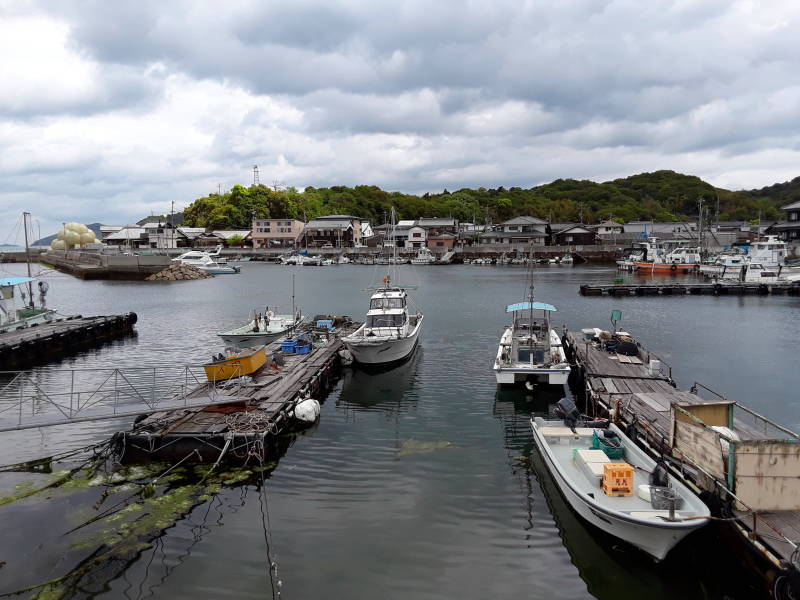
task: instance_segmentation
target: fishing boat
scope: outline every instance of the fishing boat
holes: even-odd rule
[[[656,237],[651,237],[646,241],[641,243],[642,251],[642,258],[632,261],[634,269],[639,273],[668,272],[687,272],[697,270],[702,261],[700,249],[696,247],[680,246],[668,251],[663,246]]]
[[[678,480],[670,477],[664,463],[657,463],[640,449],[613,422],[606,428],[594,426],[594,422],[566,421],[548,421],[536,416],[530,420],[534,438],[547,467],[567,501],[582,518],[606,532],[640,549],[658,561],[664,559],[673,547],[685,537],[706,524],[710,516],[709,510],[703,502]]]
[[[50,285],[45,281],[38,281],[36,285],[39,295],[39,308],[35,304],[33,283],[37,279],[31,276],[31,264],[30,259],[26,260],[27,276],[17,276],[0,278],[0,333],[18,330],[50,322],[58,318],[57,312],[46,307],[46,295]],[[30,224],[30,213],[24,211],[22,215],[25,235],[25,249],[27,258],[29,252],[28,235]],[[17,307],[15,297],[15,288],[19,290],[23,303],[23,307]]]
[[[57,318],[56,311],[49,309],[45,306],[45,296],[49,287],[46,281],[38,281],[37,286],[39,291],[40,307],[35,307],[33,292],[34,277],[21,277],[8,277],[0,279],[0,333],[4,333],[51,322]],[[15,303],[15,288],[19,289],[22,295],[26,300],[25,305],[18,309]],[[28,290],[26,295],[23,286],[26,286]]]
[[[416,255],[411,259],[411,264],[418,265],[427,265],[435,263],[436,259],[427,247],[423,247],[418,250]]]
[[[267,308],[263,314],[255,313],[247,324],[231,330],[217,334],[226,344],[238,347],[242,347],[266,344],[292,332],[303,323],[303,318],[299,310],[295,315],[277,314]]]
[[[364,324],[352,334],[341,340],[350,351],[355,361],[365,365],[383,365],[404,360],[413,352],[417,345],[424,317],[420,309],[409,310],[409,297],[406,290],[414,287],[394,284],[394,265],[390,265],[387,274],[384,278],[382,287],[369,289],[374,292],[371,296],[369,309]],[[392,207],[392,228],[394,228],[395,214]],[[396,246],[394,250],[396,260]]]
[[[556,307],[550,304],[534,301],[533,268],[531,264],[528,276],[528,296],[526,301],[506,306],[506,312],[512,314],[512,323],[505,330],[501,337],[494,365],[497,384],[513,384],[524,381],[529,387],[534,383],[539,382],[556,385],[562,385],[567,382],[570,370],[559,335],[551,326],[550,314],[557,311]]]
[[[257,348],[249,348],[236,353],[225,355],[221,354],[213,359],[209,362],[203,365],[207,378],[210,382],[222,381],[233,378],[252,374],[262,368],[266,362],[266,355],[265,346],[261,346]]]

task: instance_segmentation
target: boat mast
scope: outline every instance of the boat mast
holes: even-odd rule
[[[23,222],[25,242],[27,272],[28,278],[31,278],[31,273],[29,249],[28,230],[28,226],[30,215],[28,212],[23,212]],[[35,308],[32,287],[32,281],[28,280],[28,304],[31,309]]]
[[[296,318],[295,309],[295,275],[293,272],[292,277],[292,318],[293,322]]]

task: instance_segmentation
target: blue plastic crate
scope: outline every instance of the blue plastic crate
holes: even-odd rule
[[[295,353],[300,354],[306,354],[310,353],[311,349],[311,345],[298,345],[300,346],[296,346]]]
[[[318,328],[326,328],[330,330],[333,329],[333,320],[321,319],[316,321],[316,326]]]
[[[294,340],[284,340],[281,345],[281,351],[287,353],[295,353],[297,348],[297,342]]]

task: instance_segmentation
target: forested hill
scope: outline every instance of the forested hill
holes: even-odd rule
[[[740,220],[780,218],[779,206],[786,203],[786,198],[800,190],[800,178],[760,190],[733,191],[717,188],[697,177],[668,171],[657,171],[601,183],[584,180],[561,179],[532,188],[462,189],[420,196],[386,191],[374,186],[315,188],[274,190],[264,186],[237,186],[221,196],[214,194],[195,200],[185,211],[185,225],[218,229],[250,228],[251,216],[307,220],[324,214],[348,214],[381,223],[393,205],[400,219],[414,219],[420,217],[451,216],[463,221],[497,223],[519,215],[529,215],[555,222],[582,221],[591,224],[611,217],[619,221],[646,220],[672,221],[698,217],[698,199],[704,198],[706,206],[715,217],[718,202],[721,220]]]

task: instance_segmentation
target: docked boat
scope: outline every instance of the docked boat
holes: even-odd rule
[[[45,298],[49,285],[43,281],[36,282],[39,293],[40,306],[36,308],[33,295],[33,283],[36,278],[20,276],[21,277],[8,277],[0,279],[0,333],[18,330],[54,321],[57,317],[56,311],[47,308],[45,304]],[[15,288],[19,289],[26,302],[24,306],[17,307],[15,297]],[[27,287],[27,294],[24,288]]]
[[[494,366],[497,384],[514,384],[520,382],[532,383],[541,382],[554,385],[562,385],[566,383],[570,372],[570,367],[565,355],[559,335],[551,326],[550,313],[558,311],[554,305],[529,300],[529,301],[509,305],[505,311],[512,314],[512,323],[504,332],[501,337]]]
[[[368,365],[386,364],[403,360],[410,355],[417,345],[424,315],[417,309],[413,314],[409,309],[407,292],[403,287],[393,285],[387,276],[384,287],[375,291],[370,298],[370,305],[364,324],[350,336],[341,339],[352,354],[356,362]]]
[[[418,265],[428,265],[436,263],[436,259],[427,247],[423,247],[418,249],[417,254],[411,258],[411,264]]]
[[[266,353],[265,346],[261,346],[257,348],[249,348],[236,353],[225,355],[221,354],[209,362],[203,365],[208,381],[212,382],[221,381],[237,377],[253,374],[264,366],[266,362]]]
[[[680,246],[669,251],[664,248],[657,238],[653,237],[641,243],[642,253],[642,258],[632,261],[634,270],[641,273],[666,272],[685,272],[696,271],[702,261],[700,249],[696,247]]]
[[[534,301],[534,292],[533,269],[532,264],[528,273],[528,293],[526,301],[506,306],[506,312],[512,315],[511,325],[506,328],[501,337],[494,365],[497,384],[514,384],[518,382],[524,382],[528,385],[538,382],[556,385],[562,385],[567,382],[570,370],[559,335],[551,326],[550,313],[558,311],[554,305]]]
[[[407,290],[411,287],[394,284],[392,278],[394,269],[391,264],[381,287],[372,289],[369,308],[364,324],[352,334],[341,340],[350,351],[355,361],[365,365],[383,365],[404,360],[413,352],[417,345],[424,317],[418,307],[410,311]],[[394,209],[392,209],[392,229],[394,229]],[[396,260],[396,246],[393,256]]]
[[[213,252],[194,250],[188,251],[171,260],[173,263],[193,266],[201,270],[211,274],[235,274],[240,272],[240,266],[229,266],[220,256],[222,246],[218,245]]]
[[[303,318],[299,310],[295,315],[279,315],[268,309],[262,314],[253,314],[251,320],[243,326],[222,333],[216,334],[228,345],[240,347],[263,345],[275,340],[282,336],[290,334],[303,323]]]
[[[657,463],[638,447],[613,423],[606,428],[595,427],[593,422],[546,421],[540,417],[531,418],[533,435],[547,467],[566,500],[582,518],[606,532],[638,548],[658,561],[664,559],[673,547],[685,537],[707,523],[710,513],[705,504],[677,479],[670,477],[664,463]]]

